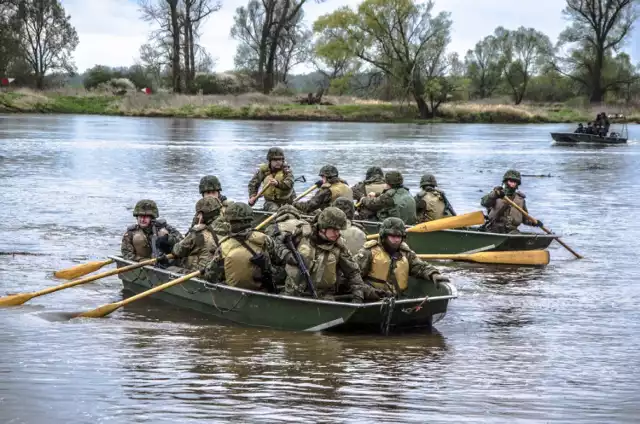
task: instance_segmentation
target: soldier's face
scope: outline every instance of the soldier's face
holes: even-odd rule
[[[387,238],[387,244],[391,247],[395,249],[399,248],[402,242],[402,236],[392,235],[388,235]]]
[[[283,166],[284,160],[282,159],[274,159],[276,160],[271,160],[271,167],[275,169],[281,169]]]
[[[145,228],[149,226],[151,222],[152,218],[150,215],[140,215],[138,216],[137,217],[137,222],[140,227]]]
[[[324,238],[332,242],[335,242],[340,238],[341,234],[340,230],[331,228],[327,228],[329,229],[324,229],[322,235],[323,233]]]
[[[217,191],[207,191],[203,193],[203,197],[213,197],[218,198],[219,196],[219,192]]]
[[[517,188],[518,185],[516,181],[511,180],[507,180],[507,184],[509,188],[513,189]]]

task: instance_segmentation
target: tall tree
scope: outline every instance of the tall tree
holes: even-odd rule
[[[199,50],[202,54],[202,58],[212,62],[211,58],[208,53],[198,46],[197,41],[200,35],[199,28],[211,14],[220,9],[222,3],[209,0],[180,0],[178,5],[179,9],[180,24],[183,32],[182,42],[183,46],[183,53],[185,86],[190,90],[193,82],[198,64],[196,54]],[[202,68],[202,60],[200,65]]]
[[[442,12],[436,16],[432,16],[433,2],[421,3],[414,0],[364,0],[355,11],[348,7],[343,7],[330,14],[322,16],[314,23],[314,32],[327,34],[335,41],[334,48],[344,50],[367,64],[372,68],[381,71],[415,101],[421,118],[428,118],[432,113],[425,99],[425,69],[436,69],[439,62],[443,60],[442,47],[447,46],[450,40],[451,21],[449,12]]]
[[[315,68],[323,76],[322,89],[327,90],[331,88],[336,90],[338,94],[342,94],[346,91],[349,81],[352,77],[359,69],[361,65],[360,61],[352,54],[346,46],[336,46],[341,39],[334,36],[330,33],[326,34],[323,33],[318,36],[315,41],[313,46],[312,61]],[[345,38],[341,40],[346,40],[346,32]]]
[[[79,40],[76,32],[70,21],[70,16],[66,15],[64,9],[58,0],[24,0],[19,3],[18,9],[20,50],[23,58],[32,68],[35,78],[37,88],[43,89],[45,74],[50,71],[61,71],[72,72],[75,67],[72,60],[72,53],[78,45]]]
[[[589,94],[590,102],[595,103],[602,102],[607,88],[615,85],[616,81],[606,81],[603,71],[607,65],[607,56],[611,57],[611,51],[616,51],[623,43],[629,34],[637,15],[637,0],[566,0],[566,6],[563,13],[570,24],[560,35],[558,46],[568,48],[566,57],[556,59],[555,63],[556,69],[583,85]]]
[[[473,49],[468,51],[465,57],[465,63],[467,76],[471,80],[471,84],[474,96],[482,99],[490,97],[502,81],[503,69],[498,43],[496,39],[493,35],[489,35],[477,43]]]

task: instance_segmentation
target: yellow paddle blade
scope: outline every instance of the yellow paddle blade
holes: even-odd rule
[[[34,296],[30,293],[24,293],[20,294],[16,294],[0,298],[0,306],[16,306],[21,305],[31,299]]]
[[[105,266],[114,262],[112,259],[101,261],[94,261],[79,265],[69,268],[55,272],[54,275],[57,278],[69,280],[77,278],[93,272]]]
[[[121,302],[117,302],[115,303],[107,304],[92,310],[82,313],[78,314],[76,317],[98,318],[103,317],[113,312],[119,308]]]
[[[319,187],[315,185],[314,185],[310,187],[304,192],[295,198],[294,201],[298,201],[306,196],[313,191]]]
[[[544,250],[531,250],[527,251],[499,251],[481,252],[470,254],[417,254],[419,258],[425,260],[448,260],[463,261],[492,264],[528,265],[547,265],[550,261],[550,256],[548,251]]]
[[[272,221],[274,220],[277,214],[275,213],[273,213],[273,214],[264,220],[255,227],[255,230],[259,230],[263,228]]]
[[[428,232],[437,231],[484,224],[485,220],[483,212],[479,211],[474,212],[461,215],[443,218],[437,220],[421,223],[407,229],[408,232]]]

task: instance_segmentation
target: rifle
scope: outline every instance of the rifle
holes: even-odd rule
[[[449,201],[445,193],[441,191],[440,194],[441,192],[445,205],[445,210],[449,210],[451,212],[452,216],[457,216],[457,215],[455,211]]]
[[[308,286],[315,298],[319,298],[317,293],[310,274],[299,252],[296,248],[293,242],[291,234],[287,234],[284,239],[285,244],[289,249],[294,256],[300,270],[304,276]]]

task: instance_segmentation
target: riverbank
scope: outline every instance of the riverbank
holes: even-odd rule
[[[295,103],[292,97],[267,96],[259,93],[252,93],[235,96],[229,95],[193,96],[162,93],[150,95],[139,93],[133,93],[122,96],[95,94],[81,90],[72,90],[43,92],[21,89],[16,91],[0,92],[0,113],[37,113],[90,114],[151,117],[176,117],[228,119],[306,121],[385,122],[510,123],[574,123],[591,121],[598,111],[573,108],[561,104],[543,105],[520,105],[459,103],[442,105],[436,118],[432,120],[420,120],[414,104],[404,104],[361,99],[350,97],[326,97],[333,105],[302,105]],[[640,109],[626,113],[626,122],[640,123]]]

